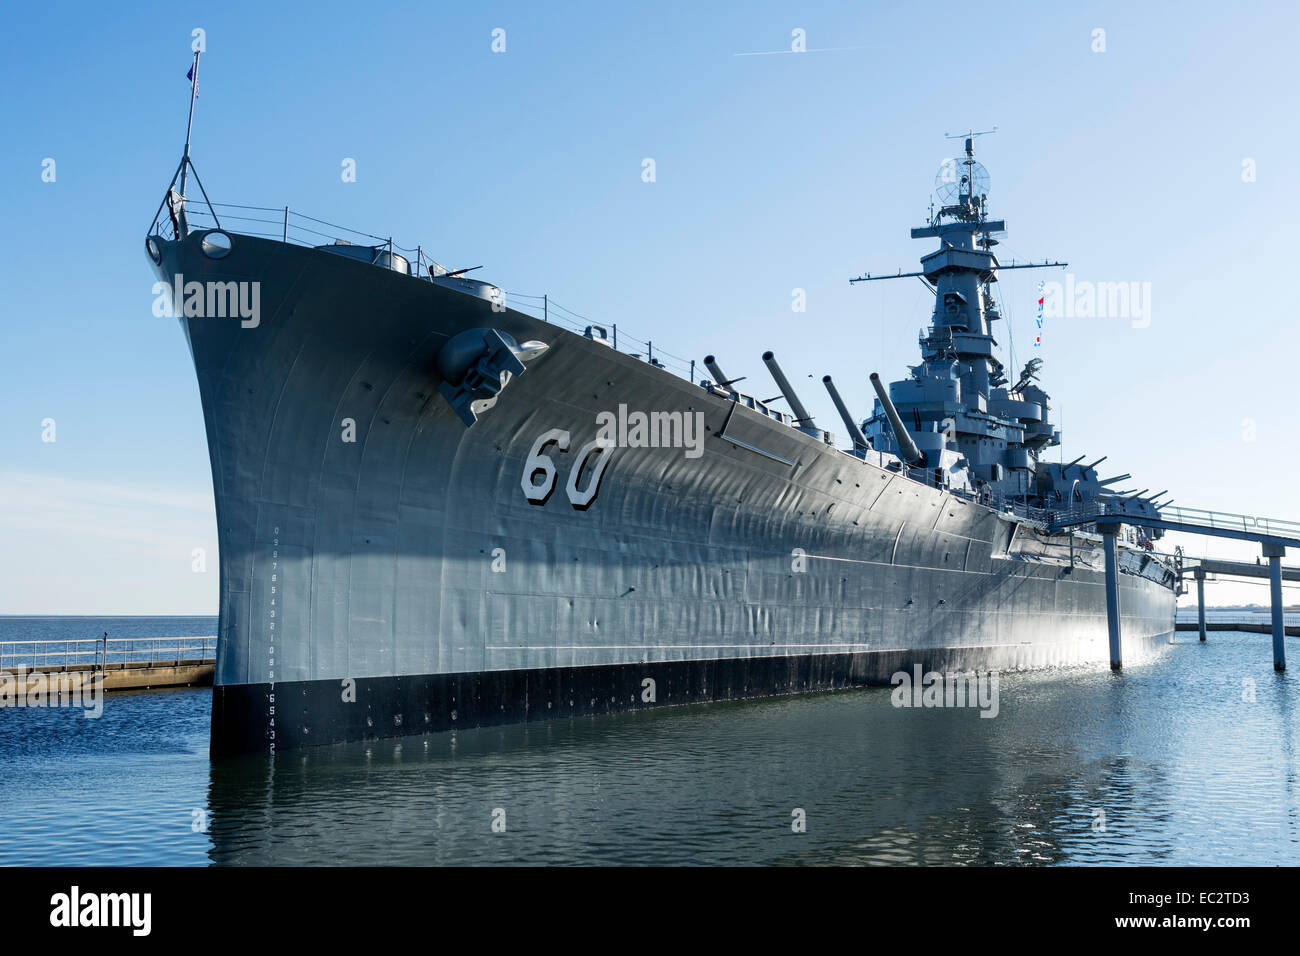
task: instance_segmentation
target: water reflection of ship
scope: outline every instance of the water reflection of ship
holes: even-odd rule
[[[488,728],[420,738],[353,743],[265,760],[220,760],[211,765],[212,862],[224,865],[546,863],[590,864],[771,863],[974,864],[1116,861],[1131,851],[1132,817],[1168,804],[1173,785],[1161,767],[1130,755],[1092,753],[1042,719],[1074,694],[1097,694],[1097,688],[1029,687],[1007,690],[1011,717],[986,722],[969,710],[908,711],[892,708],[887,688],[856,695],[724,704],[672,713],[654,712]],[[1081,741],[1122,739],[1128,716],[1097,707],[1086,714],[1099,722]],[[1120,836],[1095,832],[1095,810],[1104,806]],[[792,838],[791,808],[806,810],[810,829]],[[506,833],[492,830],[497,809]]]

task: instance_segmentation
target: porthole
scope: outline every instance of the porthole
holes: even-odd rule
[[[160,264],[161,260],[161,249],[156,239],[151,236],[146,239],[146,250],[148,255],[155,264]]]
[[[202,250],[204,254],[213,259],[219,259],[228,255],[231,250],[231,238],[226,234],[219,231],[211,231],[204,235],[202,241]]]

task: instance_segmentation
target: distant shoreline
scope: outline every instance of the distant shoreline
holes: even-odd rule
[[[7,620],[26,620],[35,619],[58,620],[98,620],[156,618],[160,619],[173,618],[218,618],[218,614],[214,612],[197,612],[193,613],[185,613],[93,614],[0,614],[0,621]]]

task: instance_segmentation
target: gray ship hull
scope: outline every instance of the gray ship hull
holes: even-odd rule
[[[220,545],[220,627],[213,702],[213,754],[277,749],[525,720],[884,683],[898,670],[1014,669],[1103,661],[1108,655],[1105,592],[1099,551],[1084,540],[1052,539],[992,510],[878,467],[597,341],[423,280],[315,250],[235,234],[229,256],[210,260],[195,236],[162,246],[161,278],[260,284],[260,319],[247,329],[238,318],[182,317],[197,373],[210,450]],[[437,354],[450,337],[476,327],[549,345],[468,428],[438,391]],[[1121,549],[1121,605],[1125,661],[1155,653],[1173,633],[1175,596],[1170,572],[1138,551]],[[704,414],[703,454],[690,458],[682,448],[617,447],[590,454],[599,412],[637,410]],[[545,447],[556,481],[543,502],[529,501],[523,486],[546,477],[531,456],[540,437],[556,429],[569,438]]]

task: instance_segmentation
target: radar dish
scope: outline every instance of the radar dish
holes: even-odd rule
[[[989,174],[983,165],[973,160],[947,159],[942,163],[935,180],[935,194],[942,206],[959,205],[964,195],[984,196],[988,193],[990,181]]]

